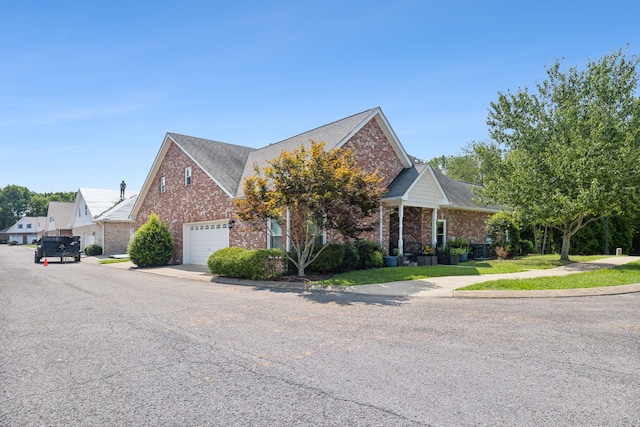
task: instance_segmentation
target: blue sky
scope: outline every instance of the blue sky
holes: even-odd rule
[[[2,7],[0,87],[0,188],[13,183],[37,192],[74,191],[81,187],[117,189],[123,178],[131,190],[141,188],[167,131],[257,148],[380,105],[407,152],[426,161],[436,156],[457,154],[469,141],[487,138],[486,118],[489,105],[499,92],[532,86],[545,79],[545,66],[563,57],[565,66],[580,66],[629,44],[627,55],[640,54],[639,5],[636,1],[404,1],[201,1],[107,2],[7,1]]]

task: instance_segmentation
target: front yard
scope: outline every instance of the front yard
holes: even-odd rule
[[[515,260],[497,260],[471,261],[452,266],[448,265],[405,267],[390,267],[378,269],[353,271],[336,275],[328,279],[322,280],[316,283],[337,286],[350,286],[370,284],[423,279],[433,277],[473,275],[480,275],[521,272],[536,269],[547,269],[570,264],[559,260],[559,255],[531,255]],[[572,262],[582,262],[606,258],[606,256],[572,256]]]

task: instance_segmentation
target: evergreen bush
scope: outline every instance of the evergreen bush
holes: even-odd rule
[[[131,261],[139,267],[147,267],[164,265],[168,264],[173,255],[173,240],[168,226],[163,223],[156,214],[152,213],[149,217],[148,221],[137,230],[134,235],[128,246],[128,251]]]

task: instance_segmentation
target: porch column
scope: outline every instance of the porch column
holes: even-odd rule
[[[432,238],[431,245],[434,249],[435,248],[437,244],[437,224],[438,208],[433,208],[432,213]]]
[[[379,208],[379,243],[382,247],[383,245],[383,205],[381,204]]]
[[[403,202],[401,202],[398,208],[399,228],[398,252],[399,256],[404,254],[403,247],[403,225],[404,207],[402,203]]]

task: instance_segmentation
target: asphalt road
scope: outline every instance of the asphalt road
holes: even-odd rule
[[[187,280],[81,263],[36,265],[29,249],[0,245],[0,426],[466,426],[640,426],[640,294],[556,299],[408,299],[340,293],[283,291]]]

